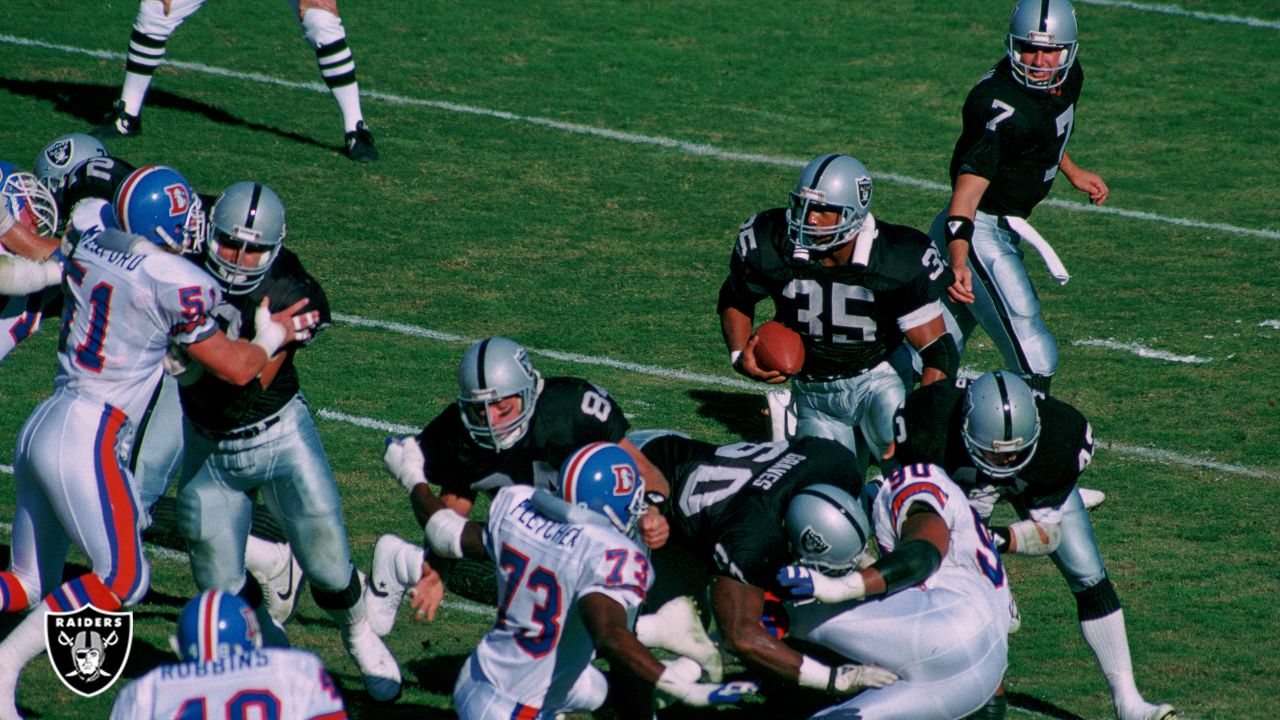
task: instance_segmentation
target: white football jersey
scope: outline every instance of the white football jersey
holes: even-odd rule
[[[161,665],[127,685],[116,697],[110,720],[171,720],[175,718],[270,718],[274,720],[344,720],[347,715],[337,688],[325,670],[319,657],[308,651],[294,648],[266,648],[246,654],[207,662],[193,661]]]
[[[945,588],[963,592],[980,592],[1005,630],[1010,620],[1011,595],[1001,560],[985,524],[968,503],[965,492],[953,482],[942,468],[929,464],[914,464],[903,467],[900,473],[890,476],[876,498],[873,510],[876,539],[882,554],[894,550],[910,508],[917,503],[927,504],[944,519],[949,529],[949,548],[938,569],[921,584],[925,588]]]
[[[130,418],[137,418],[146,407],[163,371],[162,362],[171,341],[187,345],[207,338],[218,330],[210,311],[221,299],[221,290],[213,279],[194,263],[116,229],[105,229],[83,238],[65,264],[64,287],[66,298],[59,348],[59,368],[54,385],[122,409]]]
[[[622,605],[633,620],[652,583],[648,555],[634,541],[610,527],[558,522],[535,511],[530,502],[534,487],[518,485],[501,488],[490,507],[485,540],[488,551],[498,564],[499,582],[498,614],[495,626],[483,639],[473,655],[487,681],[503,695],[525,705],[551,712],[563,707],[570,689],[594,657],[594,646],[578,612],[578,600],[590,593],[601,593]]]

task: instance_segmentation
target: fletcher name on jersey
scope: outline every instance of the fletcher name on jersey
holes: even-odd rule
[[[945,271],[927,235],[909,227],[867,218],[848,263],[828,266],[791,241],[786,208],[779,207],[756,214],[741,226],[729,273],[720,290],[718,314],[731,307],[753,318],[755,305],[768,296],[775,303],[775,319],[801,334],[805,344],[805,362],[799,377],[809,379],[853,376],[875,366],[903,341],[903,328],[911,328],[939,314],[940,285],[935,284]]]

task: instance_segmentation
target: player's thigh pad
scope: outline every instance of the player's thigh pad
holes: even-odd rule
[[[1106,577],[1106,570],[1096,541],[1088,511],[1084,506],[1077,489],[1073,489],[1064,506],[1061,527],[1061,541],[1056,551],[1050,556],[1074,593],[1097,584]]]
[[[878,459],[883,455],[894,438],[893,416],[905,400],[905,390],[901,379],[889,364],[883,363],[858,378],[864,393],[861,403],[862,411],[859,425],[874,457]]]
[[[230,592],[238,592],[244,576],[244,549],[252,518],[253,501],[245,490],[229,485],[215,467],[212,458],[217,455],[215,442],[199,434],[186,423],[184,468],[177,495],[178,529],[187,542],[193,573],[197,586],[202,589],[215,588]]]
[[[200,8],[205,0],[172,0],[169,11],[165,13],[164,4],[159,0],[143,0],[140,4],[139,10],[133,29],[144,34],[161,38],[168,38],[181,25],[184,20]]]

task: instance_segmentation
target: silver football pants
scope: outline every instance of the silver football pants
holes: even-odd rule
[[[818,437],[836,440],[859,456],[860,471],[866,471],[868,460],[878,462],[893,439],[893,416],[905,399],[904,384],[889,362],[882,362],[861,375],[823,382],[801,380],[797,377],[791,381],[793,401],[797,418],[796,437]],[[858,442],[859,433],[863,442]]]
[[[215,440],[196,428],[189,420],[184,422],[184,462],[178,493],[179,529],[188,542],[194,578],[199,589],[215,588],[237,593],[243,585],[245,543],[250,530],[254,491],[260,492],[269,511],[280,524],[304,572],[316,588],[330,593],[347,589],[353,570],[338,490],[316,428],[304,399],[299,394],[263,424],[266,428],[249,438]]]
[[[1058,367],[1058,349],[1056,341],[1045,325],[1040,310],[1040,302],[1024,265],[1020,239],[999,217],[980,212],[976,216],[969,258],[975,302],[970,305],[954,302],[944,296],[947,307],[955,317],[960,333],[955,339],[962,354],[965,342],[976,325],[980,325],[998,348],[1007,368],[1024,375],[1053,376]],[[946,259],[950,257],[946,246],[944,228],[947,210],[938,215],[930,229],[930,237]]]

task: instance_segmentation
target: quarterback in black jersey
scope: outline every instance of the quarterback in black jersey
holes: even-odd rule
[[[863,485],[854,454],[834,440],[814,437],[797,438],[789,442],[756,443],[740,442],[717,446],[672,433],[659,433],[639,441],[641,450],[669,480],[672,492],[663,506],[671,523],[671,549],[688,551],[711,577],[711,605],[726,648],[751,664],[803,686],[845,694],[892,682],[893,676],[879,667],[854,665],[831,669],[787,646],[761,625],[768,597],[773,603],[782,596],[776,573],[795,559],[782,521],[793,498],[803,489],[820,484],[836,485],[857,498]],[[663,583],[664,555],[666,548],[653,553],[658,585]],[[649,599],[659,603],[663,590],[655,585]]]
[[[1094,448],[1091,426],[1078,410],[1065,402],[1035,392],[1019,377],[1003,370],[984,374],[971,382],[939,383],[913,391],[895,418],[896,431],[894,458],[904,465],[929,462],[941,466],[968,495],[973,508],[988,520],[998,499],[1008,499],[1020,519],[1008,526],[991,528],[1002,551],[1028,555],[1050,555],[1075,597],[1082,634],[1096,656],[1110,687],[1119,720],[1162,720],[1173,715],[1172,706],[1147,703],[1137,691],[1120,601],[1103,564],[1088,515],[1075,484],[1092,459]]]
[[[1006,56],[972,88],[963,107],[963,128],[950,161],[952,199],[933,224],[929,233],[949,263],[955,279],[948,289],[949,309],[957,318],[960,348],[978,323],[994,341],[1008,368],[1024,374],[1036,389],[1047,394],[1059,361],[1056,342],[1042,320],[1038,297],[1023,265],[1022,241],[1033,245],[1044,257],[1051,274],[1064,284],[1069,276],[1054,251],[1026,221],[1037,204],[1046,197],[1059,170],[1098,206],[1105,202],[1109,190],[1100,175],[1077,166],[1065,149],[1075,126],[1075,109],[1083,83],[1083,69],[1077,59],[1077,28],[1074,10],[1068,0],[1020,0],[1013,10],[1006,39]]]
[[[886,359],[905,339],[922,355],[924,384],[954,375],[958,357],[953,338],[945,331],[939,287],[945,287],[945,268],[925,234],[908,227],[879,221],[870,215],[872,180],[864,165],[850,156],[834,154],[817,157],[803,169],[788,207],[769,209],[754,216],[741,227],[727,277],[720,290],[718,308],[723,336],[736,370],[750,378],[770,383],[784,382],[785,375],[758,367],[753,352],[757,340],[752,334],[756,304],[768,297],[774,302],[774,318],[801,335],[805,348],[804,365],[792,381],[798,435],[832,438],[856,451],[855,428],[859,429],[874,459],[880,459],[892,439],[892,416],[905,394],[904,385]]]

